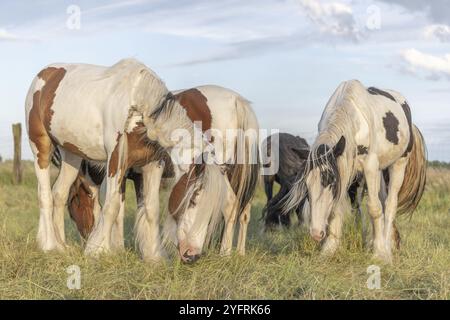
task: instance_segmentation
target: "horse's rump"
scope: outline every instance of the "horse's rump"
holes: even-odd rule
[[[236,107],[238,123],[238,133],[235,146],[234,163],[229,168],[228,173],[228,178],[238,200],[238,217],[241,214],[247,205],[253,198],[259,177],[260,164],[258,142],[259,141],[258,134],[259,126],[254,113],[248,101],[239,96],[236,98]],[[252,129],[256,135],[250,137],[245,134]]]

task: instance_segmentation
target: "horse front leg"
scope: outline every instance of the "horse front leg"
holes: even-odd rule
[[[340,244],[342,236],[342,228],[346,210],[351,210],[351,206],[349,202],[349,198],[347,197],[339,203],[332,216],[331,216],[327,233],[328,235],[323,244],[321,248],[321,256],[332,256],[337,250]]]
[[[107,169],[108,174],[106,178],[106,190],[105,201],[98,219],[92,232],[89,237],[86,245],[85,254],[88,255],[96,255],[103,252],[109,252],[111,249],[111,234],[113,225],[116,221],[119,213],[121,200],[122,179],[124,179],[123,170],[121,170],[121,165],[116,160],[112,161],[109,158]]]
[[[124,179],[121,186],[120,197],[120,201],[119,212],[116,220],[113,226],[111,234],[111,246],[114,251],[120,251],[124,250],[124,227],[125,205],[126,182],[126,177]]]
[[[143,180],[143,203],[139,204],[135,225],[135,229],[136,239],[142,259],[147,262],[159,262],[164,256],[159,229],[159,218],[160,214],[159,209],[159,192],[162,175],[164,171],[164,161],[150,163],[142,168]]]

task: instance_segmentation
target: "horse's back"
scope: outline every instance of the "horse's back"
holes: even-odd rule
[[[410,141],[411,123],[411,115],[404,96],[394,90],[380,89],[373,87],[365,87],[359,80],[351,80],[342,83],[338,88],[330,101],[332,102],[328,105],[321,122],[322,127],[327,127],[332,120],[332,111],[341,108],[347,109],[346,112],[352,119],[355,129],[355,143],[363,150],[377,154],[380,162],[380,167],[387,167],[404,153]]]
[[[49,65],[39,72],[32,84],[29,91],[26,104],[27,123],[31,140],[33,135],[49,135],[63,147],[86,158],[102,161],[106,160],[105,145],[114,143],[114,139],[104,140],[105,133],[111,135],[123,130],[132,100],[132,90],[138,70],[142,69],[143,65],[133,60],[123,60],[111,67],[98,66],[86,64],[57,63]]]

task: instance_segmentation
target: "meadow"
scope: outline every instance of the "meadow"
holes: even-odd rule
[[[426,190],[418,209],[411,218],[403,216],[397,220],[402,239],[400,251],[396,252],[393,265],[384,265],[371,259],[371,254],[365,247],[361,238],[361,226],[355,223],[354,215],[348,214],[342,247],[334,257],[325,259],[319,255],[319,247],[310,237],[305,227],[294,225],[289,229],[266,233],[261,232],[263,224],[260,217],[266,199],[260,186],[253,203],[246,256],[221,257],[216,248],[210,248],[198,262],[192,265],[182,264],[173,252],[166,262],[158,264],[147,264],[141,261],[134,247],[133,232],[135,202],[132,184],[127,189],[126,236],[126,251],[113,255],[105,255],[95,259],[83,256],[83,244],[67,213],[66,226],[69,248],[66,252],[44,254],[37,249],[35,239],[38,222],[38,207],[36,179],[30,162],[24,162],[24,182],[20,185],[13,185],[11,175],[12,163],[8,161],[0,164],[0,299],[450,299],[450,169],[438,164],[428,169],[428,180]],[[67,288],[67,268],[72,265],[79,266],[81,273],[81,286],[79,290]],[[379,289],[368,288],[367,281],[370,275],[367,270],[373,264],[380,268],[381,281]]]

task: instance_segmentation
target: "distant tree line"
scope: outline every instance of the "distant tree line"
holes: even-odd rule
[[[449,169],[450,169],[450,164],[449,162],[439,161],[437,160],[433,160],[435,161],[428,161],[428,166],[431,167],[443,167]]]

